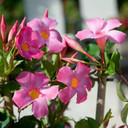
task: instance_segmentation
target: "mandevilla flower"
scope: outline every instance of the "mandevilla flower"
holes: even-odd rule
[[[125,39],[126,34],[124,34],[124,33],[117,30],[111,30],[113,29],[121,26],[122,25],[119,20],[115,19],[111,19],[104,23],[104,19],[100,18],[96,18],[86,21],[86,23],[89,29],[85,29],[81,31],[79,31],[76,35],[76,37],[80,39],[81,40],[89,38],[96,39],[96,41],[102,53],[103,52],[104,52],[105,45],[107,38],[108,38],[113,41],[119,44],[121,44]]]
[[[40,47],[44,46],[45,42],[48,49],[51,53],[56,53],[61,52],[64,46],[63,45],[61,42],[62,42],[62,39],[58,31],[54,29],[57,25],[57,24],[56,20],[55,20],[48,18],[48,9],[47,9],[42,19],[42,20],[36,18],[31,21],[27,23],[27,26],[31,27],[33,31],[37,31],[38,32],[40,37],[39,39],[40,39],[42,43],[41,43]]]
[[[57,81],[59,81],[67,85],[68,87],[65,88],[60,90],[59,95],[58,95],[60,99],[63,103],[65,103],[69,102],[69,101],[77,92],[77,103],[79,103],[84,102],[87,98],[87,96],[86,87],[89,92],[91,89],[92,83],[90,77],[88,75],[89,71],[90,73],[90,68],[83,64],[84,63],[78,62],[77,66],[74,72],[72,71],[70,67],[66,66],[63,67],[59,70],[57,78]]]
[[[16,79],[18,83],[22,86],[22,89],[17,91],[15,91],[13,98],[14,103],[21,109],[22,109],[27,106],[31,104],[32,104],[32,112],[33,112],[35,117],[39,118],[43,118],[46,115],[48,115],[48,109],[46,100],[49,99],[55,99],[58,93],[58,86],[44,86],[47,85],[49,83],[49,79],[44,73],[40,72],[35,72],[35,74],[34,74],[30,72],[25,71],[25,72],[20,73]]]
[[[22,28],[20,34],[16,37],[16,41],[15,46],[18,47],[20,55],[30,60],[32,60],[32,58],[39,59],[41,58],[44,52],[40,50],[39,51],[40,45],[40,40],[38,39],[39,37],[38,33],[36,31],[32,31],[32,30],[31,28],[27,26],[27,27]]]

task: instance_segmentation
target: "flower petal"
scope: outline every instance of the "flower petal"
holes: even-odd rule
[[[80,62],[79,63],[78,61],[77,66],[74,73],[78,76],[79,76],[80,79],[81,77],[86,75],[87,74],[88,75],[91,69],[89,67],[84,64]]]
[[[17,82],[23,87],[21,88],[29,89],[27,90],[31,89],[32,85],[33,87],[34,81],[34,74],[30,72],[26,71],[22,72],[16,77]]]
[[[108,34],[109,39],[119,44],[123,43],[125,39],[126,35],[125,33],[115,30],[111,30]]]
[[[51,53],[58,53],[62,51],[64,47],[62,43],[58,40],[55,38],[50,38],[47,42],[46,44],[48,49]]]
[[[42,88],[44,86],[48,84],[50,80],[44,73],[40,72],[35,72],[35,82],[34,87]]]
[[[73,72],[70,67],[66,66],[65,66],[61,68],[58,73],[57,80],[58,81],[59,81],[69,86],[71,83],[73,76]]]
[[[80,78],[79,85],[80,87],[84,87],[88,89],[88,91],[90,91],[92,86],[92,82],[90,77],[87,75],[85,75],[81,80]]]
[[[104,25],[103,31],[109,32],[108,31],[110,30],[121,26],[122,25],[120,21],[116,19],[111,19],[107,21]]]
[[[49,87],[44,87],[40,92],[44,94],[45,94],[45,98],[54,99],[57,97],[58,93],[58,87],[60,86],[51,86]]]
[[[100,32],[103,27],[104,23],[104,19],[98,18],[93,18],[93,19],[86,21],[86,23],[88,27],[92,32],[93,30],[94,35],[95,34],[99,32]]]
[[[50,29],[48,30],[54,29],[58,24],[56,20],[50,18],[44,17],[43,17],[41,21]]]
[[[87,29],[85,30],[83,30],[76,33],[78,34],[74,35],[81,40],[83,40],[89,38],[93,38],[93,34],[94,35],[92,31]]]
[[[46,98],[40,97],[38,98],[33,102],[32,111],[33,112],[35,117],[39,118],[43,118],[44,116],[48,115],[48,110],[47,103],[45,99]]]
[[[41,32],[42,28],[47,27],[45,25],[40,19],[36,18],[27,23],[27,27],[28,26],[32,28],[32,30]]]
[[[23,89],[21,90],[15,91],[13,98],[13,100],[17,106],[21,109],[27,106],[33,102],[33,99],[30,97],[27,89]]]
[[[80,87],[82,88],[77,88],[77,102],[78,104],[84,102],[87,98],[87,93],[85,89],[86,88]]]
[[[29,54],[32,55],[30,56],[36,59],[39,59],[43,56],[44,52],[38,49],[32,48],[29,49]]]
[[[64,103],[68,103],[70,99],[74,96],[76,92],[75,89],[74,89],[70,86],[68,87],[67,87],[63,89],[61,89],[58,96],[59,96],[60,100]]]

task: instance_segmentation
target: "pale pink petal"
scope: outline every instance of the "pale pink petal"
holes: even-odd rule
[[[83,40],[89,38],[93,38],[93,34],[94,35],[92,31],[90,30],[85,29],[87,30],[78,31],[76,35],[75,36],[81,40]]]
[[[78,104],[84,102],[87,98],[87,93],[85,89],[86,88],[80,87],[82,88],[77,88],[77,102]]]
[[[34,74],[30,72],[26,71],[22,72],[16,77],[17,82],[23,87],[21,88],[29,89],[27,90],[31,89],[32,85],[33,87],[34,81]]]
[[[90,91],[92,86],[92,81],[88,75],[86,75],[82,77],[79,82],[79,86],[84,87],[88,89],[88,91]]]
[[[50,86],[48,87],[44,87],[40,92],[44,95],[46,96],[43,96],[47,99],[55,99],[57,97],[58,93],[58,86]]]
[[[40,50],[37,49],[36,51],[34,48],[32,52],[35,51],[37,52],[30,56],[33,58],[37,59],[41,59],[42,55],[43,57],[44,52]]]
[[[119,44],[123,43],[125,39],[126,35],[125,33],[115,30],[111,30],[108,34],[109,39]]]
[[[43,16],[42,21],[49,29],[49,30],[53,29],[58,25],[57,21],[50,18],[44,17]]]
[[[94,34],[98,33],[99,32],[100,32],[103,27],[104,23],[104,19],[99,18],[96,18],[86,21],[86,23],[88,27],[91,31],[93,31]]]
[[[32,30],[41,32],[42,30],[42,28],[46,27],[43,22],[39,19],[36,18],[27,23],[27,27],[28,26],[32,28]]]
[[[107,21],[104,25],[103,31],[107,32],[112,29],[119,27],[122,25],[120,21],[116,19],[111,19]]]
[[[65,88],[60,90],[59,95],[58,95],[60,100],[64,103],[65,103],[65,104],[69,102],[70,99],[74,96],[76,92],[75,89],[70,86]]]
[[[53,29],[50,31],[50,35],[49,38],[55,38],[61,42],[62,42],[62,38],[60,34],[57,30]]]
[[[42,88],[44,86],[48,84],[50,80],[44,73],[40,72],[35,72],[35,82],[34,87]]]
[[[58,73],[57,80],[58,81],[59,81],[67,85],[70,85],[73,77],[73,72],[70,67],[66,66],[65,66],[61,68]]]
[[[38,47],[33,46],[36,48],[41,48],[45,45],[46,41],[45,39],[41,37],[40,33],[37,31],[33,31],[31,35],[31,40],[33,40],[37,42],[35,43],[34,44],[35,45]],[[31,44],[30,43],[31,47],[33,44]]]
[[[27,89],[23,89],[21,90],[15,91],[13,98],[14,103],[21,109],[27,106],[33,102],[33,99],[30,97]]]
[[[38,98],[33,102],[32,111],[33,112],[35,117],[39,118],[43,118],[44,116],[48,115],[48,110],[47,103],[45,99],[46,98],[40,97]]]
[[[85,75],[88,74],[89,74],[89,73],[91,69],[87,66],[84,64],[80,62],[79,63],[78,61],[77,66],[74,73],[78,76],[80,77],[78,78],[80,78]]]
[[[47,42],[46,44],[48,49],[51,53],[58,53],[62,51],[64,47],[62,43],[58,40],[55,38],[50,38]]]

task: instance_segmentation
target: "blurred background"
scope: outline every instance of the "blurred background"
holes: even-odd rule
[[[75,38],[74,36],[77,32],[78,31],[83,29],[86,28],[85,21],[96,17],[104,18],[106,20],[111,18],[115,18],[120,20],[121,21],[123,25],[119,28],[120,30],[126,33],[128,32],[128,0],[73,0],[0,0],[0,18],[2,14],[4,14],[8,28],[9,29],[14,24],[16,20],[18,20],[20,25],[20,23],[24,17],[27,17],[27,22],[35,18],[37,18],[41,19],[47,7],[49,10],[49,17],[57,20],[58,24],[59,25],[55,28],[63,35],[66,33],[73,38]],[[77,121],[78,120],[87,116],[90,117],[95,118],[96,105],[97,93],[97,86],[96,84],[88,94],[88,98],[85,102],[80,104],[76,104],[75,97],[72,100],[69,105],[68,110],[66,110],[65,115],[66,115],[72,118]],[[113,82],[109,82],[107,85],[106,101],[105,112],[107,112],[111,107],[113,117],[111,120],[109,126],[109,128],[116,124],[117,128],[121,125],[122,125],[122,122],[120,118],[120,112],[124,105],[119,99],[116,92],[116,86],[119,78],[116,76],[113,77],[117,78]],[[123,57],[123,58],[122,62],[121,60],[122,74],[128,79],[128,46],[127,38],[126,41],[121,45],[116,45],[115,48],[119,48],[119,51]],[[26,109],[23,113],[22,111],[22,116],[27,113],[31,115],[31,108]],[[128,90],[126,87],[125,83],[123,83],[124,87],[124,91],[128,94]],[[68,53],[72,52],[70,48],[69,47],[68,52]],[[17,115],[17,110],[14,106],[15,112]],[[74,127],[73,123],[71,121],[72,127]],[[83,44],[82,45],[86,44],[86,40]]]

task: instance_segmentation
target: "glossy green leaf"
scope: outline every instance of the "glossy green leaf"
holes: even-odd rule
[[[41,128],[41,124],[40,119],[39,121],[36,117],[32,116],[25,116],[19,120],[20,121],[16,123],[14,127],[15,128],[35,128],[35,126],[38,126],[38,128]]]
[[[121,119],[123,123],[127,125],[126,118],[127,120],[128,110],[128,104],[126,104],[122,110],[121,113]]]
[[[115,63],[114,62],[110,60],[109,62],[108,73],[110,75],[114,75],[115,73]]]
[[[48,61],[48,60],[45,60],[41,61],[41,71],[46,74],[49,78],[52,78],[54,74],[54,66],[52,65],[53,64]]]
[[[87,51],[91,56],[95,57],[99,56],[100,52],[98,45],[96,44],[88,43],[90,44],[86,45],[85,51]],[[88,58],[87,55],[86,58]]]
[[[126,102],[128,102],[128,100],[125,96],[123,90],[122,89],[121,82],[120,80],[117,86],[117,94],[120,100]]]
[[[60,57],[59,59],[59,54],[52,54],[52,63],[54,67],[55,72],[58,66],[59,62]]]
[[[91,128],[85,119],[83,119],[81,120],[77,122],[76,121],[75,128]]]
[[[93,118],[87,117],[87,123],[88,123],[90,128],[99,128],[99,123],[95,120]]]
[[[111,58],[111,62],[112,60],[115,64],[115,69],[116,71],[120,69],[120,52],[119,54],[118,50],[115,50],[112,55]]]
[[[111,50],[115,44],[116,43],[112,41],[108,41],[106,42],[105,51],[108,53],[110,53]]]

